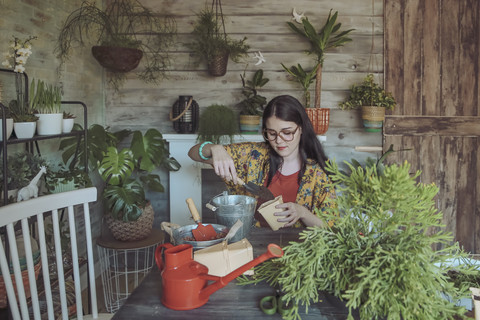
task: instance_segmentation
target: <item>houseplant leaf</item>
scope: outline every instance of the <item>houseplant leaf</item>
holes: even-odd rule
[[[105,154],[99,167],[99,172],[104,181],[111,185],[118,186],[122,184],[125,180],[129,178],[135,168],[135,164],[134,157],[131,151],[128,149],[117,150],[117,148],[113,147],[108,147],[107,151]]]

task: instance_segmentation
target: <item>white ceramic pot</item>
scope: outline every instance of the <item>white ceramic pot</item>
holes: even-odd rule
[[[18,139],[28,139],[33,137],[35,133],[36,127],[36,122],[15,122],[14,125],[14,132]]]
[[[76,119],[70,118],[68,119],[63,119],[62,129],[62,133],[68,133],[72,131],[74,124],[74,120]]]
[[[62,132],[63,113],[57,113],[53,114],[34,114],[39,118],[37,121],[37,135],[50,135],[61,134]]]
[[[9,118],[7,118],[6,120],[5,118],[6,124],[6,139],[8,140],[10,137],[12,133],[13,129],[13,119]],[[0,141],[3,141],[3,132],[2,121],[0,121]]]

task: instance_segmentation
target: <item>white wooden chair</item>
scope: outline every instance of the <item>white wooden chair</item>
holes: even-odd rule
[[[97,189],[93,187],[44,196],[0,207],[0,227],[2,231],[2,240],[0,244],[0,265],[7,293],[8,303],[13,319],[29,319],[33,312],[33,319],[41,319],[39,289],[43,286],[44,295],[43,308],[45,301],[48,319],[56,320],[52,299],[52,292],[59,292],[60,297],[53,297],[60,301],[61,307],[61,319],[68,319],[67,299],[65,287],[65,272],[63,264],[61,241],[61,226],[59,222],[59,216],[63,211],[68,217],[68,232],[70,236],[70,242],[73,270],[72,275],[74,282],[77,319],[84,319],[88,317],[83,315],[83,310],[80,277],[79,252],[80,246],[86,245],[86,256],[88,268],[88,279],[90,291],[90,319],[110,319],[112,314],[98,314],[95,281],[94,260],[93,256],[89,204],[97,199]],[[49,271],[49,264],[47,246],[53,247],[52,241],[46,242],[51,238],[49,229],[46,233],[46,225],[51,223],[53,228],[54,247],[58,278],[58,282],[52,280]],[[29,292],[24,287],[22,277],[22,269],[19,254],[23,249],[28,273]],[[42,265],[39,271],[42,275],[43,281],[36,281],[35,268],[36,263],[38,272],[38,264]],[[84,226],[85,232],[85,238],[79,236],[78,225]],[[24,245],[17,245],[17,239],[20,233],[23,237]],[[12,268],[16,285],[14,285],[9,275]],[[40,253],[38,261],[38,252],[33,252],[32,247],[36,247],[37,242]],[[11,260],[11,268],[7,261]]]

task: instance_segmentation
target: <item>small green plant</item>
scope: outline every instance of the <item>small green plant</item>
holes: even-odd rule
[[[252,80],[245,80],[245,70],[243,74],[244,75],[240,75],[242,82],[242,93],[245,99],[240,102],[239,106],[241,109],[240,114],[245,115],[257,115],[262,116],[264,107],[268,100],[265,97],[258,94],[258,89],[263,87],[267,83],[269,82],[269,79],[263,77],[263,70],[259,68],[254,74]]]
[[[328,208],[326,212],[317,212],[325,222],[326,228],[312,227],[300,233],[299,242],[290,242],[285,248],[283,257],[267,261],[255,268],[254,278],[242,278],[240,283],[245,284],[266,281],[277,287],[285,294],[284,299],[293,304],[293,308],[284,319],[299,319],[298,306],[318,302],[323,291],[345,300],[349,313],[349,319],[353,319],[352,312],[357,309],[361,319],[452,319],[465,313],[465,309],[454,304],[459,298],[471,296],[464,286],[460,289],[455,286],[446,273],[453,267],[447,262],[468,256],[453,240],[452,235],[444,231],[429,233],[430,228],[442,229],[442,214],[436,210],[434,199],[439,189],[433,184],[416,183],[419,171],[411,175],[409,163],[387,165],[381,175],[375,166],[357,167],[348,163],[351,172],[348,176],[341,172],[335,162],[328,162],[327,167],[332,184],[328,187],[337,189],[337,197],[331,200],[335,205]],[[457,269],[472,269],[468,266],[461,265]],[[433,245],[444,248],[435,252]],[[452,301],[445,299],[442,294],[452,297]],[[328,221],[334,221],[333,226],[328,226]]]
[[[62,185],[65,186],[71,184],[74,189],[88,187],[92,185],[91,179],[83,168],[76,167],[72,169],[68,168],[63,164],[59,164],[55,166],[51,165],[45,176],[46,187],[49,192],[52,192],[60,186]]]
[[[219,55],[228,54],[230,59],[235,62],[239,62],[241,57],[246,57],[250,47],[246,42],[247,38],[245,37],[240,40],[234,40],[222,31],[223,25],[221,21],[224,18],[217,16],[213,9],[207,7],[198,13],[192,34],[193,41],[187,44],[187,45],[193,52],[196,58],[196,62],[199,63],[202,61],[210,61],[215,57]]]
[[[10,190],[19,189],[24,187],[33,179],[40,169],[43,166],[47,167],[47,173],[49,165],[48,167],[47,161],[38,155],[27,152],[19,152],[8,156],[7,163],[7,189]],[[3,172],[0,172],[0,190],[3,190],[3,186],[4,176]]]
[[[209,106],[201,113],[199,121],[198,141],[210,141],[217,144],[221,143],[224,137],[228,137],[231,143],[233,140],[233,136],[239,133],[239,125],[237,117],[234,111],[226,106],[224,105],[214,104]]]
[[[393,109],[396,105],[396,101],[390,92],[385,91],[381,86],[374,81],[374,74],[369,74],[364,78],[363,82],[357,85],[352,85],[350,89],[350,93],[346,100],[339,104],[339,107],[343,110],[350,110],[359,108],[363,106],[374,106],[383,107],[388,110],[389,109]]]
[[[36,84],[34,79],[32,79],[31,84],[29,89],[30,105],[30,109],[37,113],[45,114],[49,114],[60,113],[61,102],[62,98],[61,88],[57,86],[53,86],[52,84],[48,84],[41,80],[37,80]]]
[[[75,115],[69,112],[63,111],[63,119],[75,119],[76,117]]]
[[[311,98],[309,88],[311,84],[315,81],[316,77],[317,70],[319,66],[318,62],[313,69],[308,72],[299,64],[296,66],[287,67],[282,63],[281,65],[288,74],[296,81],[302,86],[305,100],[305,107],[309,109]]]

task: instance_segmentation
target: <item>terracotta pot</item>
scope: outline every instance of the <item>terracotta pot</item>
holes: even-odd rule
[[[143,56],[143,52],[139,49],[119,47],[97,46],[92,46],[92,54],[99,63],[110,72],[128,72],[136,68],[140,61]]]

